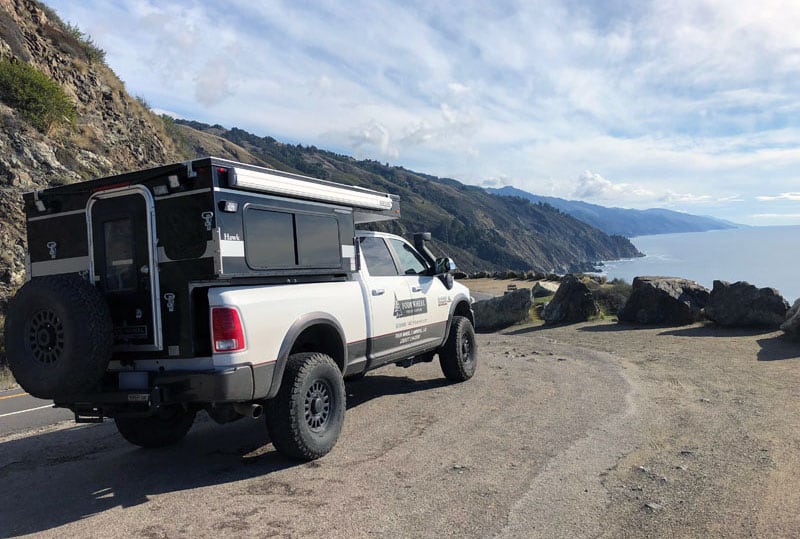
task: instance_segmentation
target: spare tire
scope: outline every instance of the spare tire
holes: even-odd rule
[[[102,378],[112,354],[113,328],[108,305],[98,290],[79,276],[74,274],[37,277],[28,282],[17,292],[7,311],[4,336],[8,363],[16,380],[24,390],[36,397],[49,399],[77,394],[93,388]]]

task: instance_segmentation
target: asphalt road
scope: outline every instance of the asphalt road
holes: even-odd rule
[[[269,442],[263,422],[245,419],[219,427],[203,414],[179,446],[157,450],[138,449],[121,440],[112,422],[78,426],[63,422],[46,428],[31,424],[22,432],[16,416],[32,421],[53,410],[37,410],[0,418],[0,536],[36,535],[42,537],[267,537],[489,537],[584,536],[596,533],[607,499],[601,483],[603,473],[633,444],[632,389],[619,365],[609,355],[566,347],[542,336],[479,335],[480,367],[474,379],[454,386],[444,381],[437,362],[406,368],[389,367],[373,372],[361,381],[348,384],[348,410],[342,436],[331,454],[315,462],[299,464],[277,454]],[[42,406],[41,401],[5,394],[0,415]]]
[[[0,437],[53,424],[74,418],[70,410],[52,408],[52,401],[41,400],[31,396],[19,389],[0,391]]]

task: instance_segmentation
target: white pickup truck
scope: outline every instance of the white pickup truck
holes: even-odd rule
[[[387,363],[406,366],[438,356],[445,378],[458,383],[474,376],[477,358],[469,290],[452,279],[453,261],[434,258],[426,245],[430,234],[415,234],[414,245],[394,235],[356,230],[356,225],[400,217],[397,196],[214,158],[206,158],[25,194],[28,239],[28,280],[8,306],[4,340],[12,372],[25,391],[73,410],[77,422],[97,422],[111,416],[125,439],[144,448],[175,444],[187,434],[198,411],[204,410],[219,423],[263,415],[273,444],[284,454],[304,461],[329,453],[338,438],[345,414],[345,383]]]

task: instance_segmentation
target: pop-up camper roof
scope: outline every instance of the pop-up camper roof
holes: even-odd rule
[[[350,207],[354,209],[354,218],[356,224],[396,219],[400,217],[399,197],[360,187],[347,185],[301,175],[259,167],[242,164],[215,158],[211,158],[215,165],[228,165],[228,184],[231,188],[328,203]]]

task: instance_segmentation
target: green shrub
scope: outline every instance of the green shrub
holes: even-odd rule
[[[37,2],[39,6],[45,13],[50,22],[43,24],[41,30],[61,52],[77,57],[83,57],[90,62],[105,63],[106,52],[95,44],[90,36],[82,31],[78,26],[62,20],[54,10],[41,2]]]
[[[632,286],[623,280],[615,279],[609,283],[598,286],[590,287],[595,301],[598,305],[603,313],[610,315],[617,315],[630,296],[632,290]]]
[[[136,100],[142,107],[148,111],[150,111],[151,107],[149,103],[147,102],[146,98],[140,95],[135,95]]]
[[[29,64],[21,61],[4,60],[0,60],[0,100],[16,110],[39,131],[47,133],[53,126],[75,122],[77,115],[75,106],[57,83]]]

